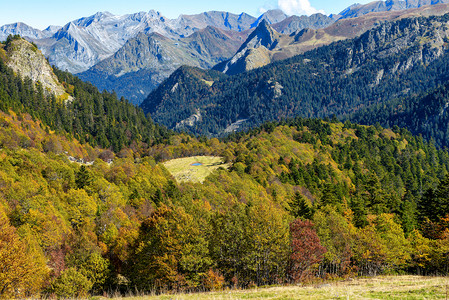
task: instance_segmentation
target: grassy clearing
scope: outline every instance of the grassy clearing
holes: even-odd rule
[[[195,156],[193,157],[181,158],[168,161],[163,163],[163,164],[167,169],[175,178],[179,182],[203,182],[207,176],[217,169],[221,167],[226,169],[229,168],[229,164],[225,164],[222,157],[208,156]],[[198,164],[200,165],[193,165]]]
[[[219,292],[200,293],[192,294],[171,294],[156,296],[144,296],[117,298],[115,299],[138,300],[155,300],[208,299],[214,300],[231,299],[233,300],[238,299],[446,299],[447,287],[449,283],[449,278],[440,277],[398,276],[381,277],[362,279],[358,279],[351,281],[342,281],[309,285],[305,286],[295,286],[260,288],[248,290],[231,290]]]
[[[210,81],[203,79],[201,79],[203,82],[210,86],[212,86],[214,83],[214,81]]]

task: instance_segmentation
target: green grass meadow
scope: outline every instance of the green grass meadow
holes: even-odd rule
[[[202,183],[208,175],[210,175],[212,172],[221,167],[226,169],[229,168],[229,164],[225,164],[222,157],[210,156],[192,156],[194,157],[179,158],[164,162],[163,164],[168,171],[173,175],[178,182],[198,182]]]

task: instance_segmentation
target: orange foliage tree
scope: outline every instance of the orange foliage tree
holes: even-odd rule
[[[292,248],[291,261],[292,265],[291,274],[294,281],[303,280],[310,276],[322,260],[327,250],[321,245],[320,240],[314,228],[314,224],[308,220],[304,221],[297,219],[290,224],[290,229],[292,240],[291,244]]]

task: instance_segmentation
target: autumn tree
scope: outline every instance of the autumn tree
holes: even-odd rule
[[[85,298],[92,287],[92,282],[85,276],[74,267],[71,267],[62,272],[62,273],[52,284],[51,291],[60,298],[75,298],[73,297],[81,298]]]
[[[130,279],[132,286],[140,290],[167,289],[174,289],[195,288],[202,282],[202,277],[211,267],[211,263],[208,253],[208,245],[194,219],[181,208],[176,207],[172,208],[162,204],[151,217],[147,218],[142,224],[139,235],[130,258],[126,263],[127,275]]]
[[[48,269],[42,262],[36,260],[25,243],[18,236],[14,227],[9,224],[9,220],[4,212],[0,209],[0,298],[10,299],[13,298],[25,298],[40,292],[48,275]]]
[[[323,246],[328,250],[324,255],[324,257],[321,270],[332,275],[343,276],[348,275],[351,271],[351,259],[353,254],[351,249],[352,243],[351,229],[353,226],[348,220],[336,211],[334,207],[330,206],[326,206],[316,213],[313,219],[317,233]]]
[[[317,266],[322,261],[323,257],[327,250],[321,245],[320,240],[314,228],[314,224],[310,220],[303,221],[298,219],[290,223],[291,243],[292,250],[291,259],[291,276],[294,281],[303,280],[312,275]]]

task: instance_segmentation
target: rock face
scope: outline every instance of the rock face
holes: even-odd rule
[[[91,82],[101,89],[115,90],[119,96],[123,96],[138,106],[150,92],[174,71],[182,65],[198,66],[204,68],[209,68],[229,57],[237,50],[246,37],[246,33],[240,33],[232,31],[226,31],[209,26],[187,37],[173,40],[156,33],[139,33],[136,37],[131,39],[112,56],[100,62],[85,72],[78,74],[79,78]]]
[[[269,51],[274,49],[278,45],[281,35],[272,29],[266,20],[263,20],[243,44],[232,58],[214,67],[214,69],[230,75],[241,73],[253,69],[266,65],[271,62]]]
[[[278,9],[273,9],[275,10],[269,10],[261,15],[257,20],[255,23],[253,23],[251,27],[257,27],[264,19],[267,23],[272,24],[278,23],[282,21],[283,21],[289,17],[289,16],[285,14],[282,10]]]
[[[307,28],[312,29],[316,29],[325,28],[329,26],[335,22],[335,19],[324,15],[319,13],[308,16],[291,16],[279,22],[273,23],[273,28],[280,33],[285,34],[290,34]]]
[[[374,84],[378,84],[385,73],[389,73],[393,75],[407,71],[408,69],[421,63],[428,64],[442,56],[448,50],[446,41],[449,41],[449,21],[444,19],[432,22],[430,27],[428,22],[423,22],[417,18],[412,19],[407,19],[399,23],[385,23],[377,30],[369,31],[358,40],[354,48],[348,51],[346,59],[347,63],[347,72],[356,69],[367,61],[374,59],[379,60],[401,53],[406,49],[410,49],[407,53],[407,58],[401,61],[380,70],[377,76]]]
[[[201,113],[199,109],[198,108],[194,114],[193,114],[188,118],[184,120],[183,120],[176,124],[175,128],[179,130],[189,127],[192,127],[197,123],[202,121],[202,118]]]
[[[64,96],[66,101],[68,99],[68,95],[66,95],[64,88],[59,82],[56,76],[53,72],[47,61],[40,51],[32,44],[22,39],[16,39],[9,43],[6,48],[6,64],[17,73],[21,74],[22,77],[28,77],[36,83],[40,84],[45,92],[49,93],[53,93],[58,97]]]
[[[220,29],[227,30],[232,30],[240,32],[249,29],[256,20],[256,18],[245,13],[242,13],[238,15],[227,12],[217,11],[211,11],[193,15],[181,15],[176,19],[171,21],[172,25],[171,27],[176,31],[183,30],[187,30],[182,36],[186,36],[200,29],[210,26]],[[189,33],[189,27],[191,31]]]
[[[238,51],[239,52],[246,48],[253,48],[264,47],[268,49],[273,49],[277,46],[277,41],[280,36],[277,32],[275,32],[266,20],[263,20],[253,32],[252,32],[248,38],[242,45]]]

